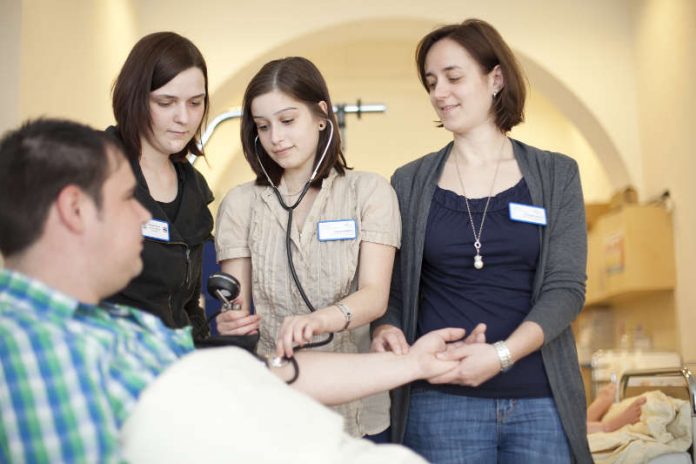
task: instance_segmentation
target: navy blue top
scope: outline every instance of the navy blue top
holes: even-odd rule
[[[469,333],[479,322],[487,323],[486,339],[488,343],[506,339],[521,323],[530,311],[533,282],[540,249],[540,226],[511,220],[508,207],[510,202],[532,205],[531,198],[526,182],[522,179],[514,186],[491,198],[481,236],[481,250],[484,266],[480,271],[474,268],[474,239],[464,198],[448,190],[436,187],[429,214],[423,256],[418,336],[443,327],[464,327]],[[490,398],[524,398],[552,396],[540,352],[537,351],[520,360],[507,372],[501,373],[476,388],[453,385],[431,385],[421,381],[416,385],[462,395]],[[468,200],[477,234],[487,198]]]

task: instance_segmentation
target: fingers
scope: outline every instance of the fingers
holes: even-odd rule
[[[257,314],[251,315],[246,311],[241,310],[239,311],[226,311],[220,314],[216,318],[218,332],[223,335],[244,335],[252,333],[259,329],[261,317]]]
[[[431,332],[437,334],[446,342],[455,342],[461,340],[465,336],[466,330],[462,328],[444,328]]]
[[[292,357],[295,335],[294,331],[295,327],[291,321],[292,317],[286,317],[284,320],[276,340],[276,355],[281,356]]]
[[[463,341],[448,344],[445,351],[440,352],[435,355],[439,360],[448,361],[458,361],[463,359],[471,355],[473,351],[472,343]]]
[[[428,382],[434,384],[449,384],[458,383],[459,377],[460,376],[459,369],[455,366],[454,368],[441,375],[428,379]]]
[[[218,332],[222,335],[245,335],[257,332],[260,326],[260,316],[253,315],[238,320],[231,323],[217,323]]]
[[[379,352],[385,352],[390,351],[399,355],[407,354],[409,350],[409,346],[404,334],[401,330],[395,327],[393,327],[380,331],[377,336],[373,339],[371,347],[372,351]]]
[[[486,332],[487,326],[483,323],[479,323],[466,338],[464,341],[467,343],[485,343],[486,341],[485,330]]]
[[[295,346],[302,346],[307,343],[311,342],[312,338],[321,333],[320,323],[311,315],[306,316],[290,316],[285,318],[279,331],[276,343],[276,355],[281,356],[292,357],[293,355]]]

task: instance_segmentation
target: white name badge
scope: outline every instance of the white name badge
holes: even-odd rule
[[[357,235],[357,229],[355,220],[351,219],[342,220],[320,221],[317,225],[317,233],[319,241],[348,240],[356,239]]]
[[[144,237],[163,241],[170,241],[169,225],[167,222],[155,219],[151,219],[146,223],[141,226],[142,234]]]
[[[510,219],[515,221],[546,226],[547,224],[546,212],[545,208],[510,202],[509,207]]]

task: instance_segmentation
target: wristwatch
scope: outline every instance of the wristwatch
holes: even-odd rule
[[[501,372],[506,372],[512,367],[514,363],[510,352],[505,342],[503,341],[499,341],[492,344],[496,350],[501,366]]]

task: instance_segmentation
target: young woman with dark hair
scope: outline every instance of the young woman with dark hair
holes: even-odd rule
[[[209,107],[207,68],[201,53],[191,41],[173,32],[158,32],[143,37],[132,49],[117,78],[113,90],[113,109],[117,125],[106,131],[122,142],[138,182],[135,197],[151,212],[152,218],[143,228],[144,246],[142,254],[144,269],[126,288],[107,300],[143,309],[160,317],[167,326],[177,328],[192,325],[195,338],[205,338],[209,332],[203,311],[199,304],[203,243],[212,236],[213,218],[207,206],[214,198],[204,178],[186,159],[186,154],[203,155],[198,143],[202,125]]]
[[[586,237],[582,191],[576,162],[567,156],[538,149],[507,137],[506,133],[523,120],[525,80],[513,54],[498,32],[489,23],[473,19],[436,29],[422,39],[415,54],[419,75],[442,126],[453,135],[453,141],[443,148],[397,169],[392,179],[403,220],[402,247],[396,258],[387,314],[375,323],[373,350],[405,352],[418,336],[448,325],[470,330],[479,323],[486,323],[486,342],[465,346],[460,353],[467,355],[457,369],[429,383],[422,381],[393,392],[392,427],[394,441],[403,442],[433,463],[456,463],[591,462],[585,431],[585,404],[583,388],[570,325],[584,305]]]
[[[223,270],[237,277],[242,284],[241,311],[228,311],[217,318],[218,328],[222,334],[244,334],[260,330],[259,352],[292,356],[294,346],[324,341],[329,333],[335,333],[333,341],[321,349],[342,352],[369,351],[368,325],[386,309],[393,258],[400,241],[400,219],[394,191],[381,176],[349,170],[342,152],[339,131],[326,84],[318,69],[307,58],[291,57],[266,63],[251,81],[244,94],[241,133],[244,153],[257,179],[230,190],[220,207],[216,228],[217,257]],[[369,435],[381,432],[388,427],[388,397],[384,394],[337,407],[345,418],[346,430],[353,435]],[[294,269],[307,300],[291,276],[288,252],[292,253]],[[282,206],[281,201],[289,206],[297,205],[291,213]],[[252,300],[256,314],[248,314]],[[288,214],[293,217],[288,231]]]

